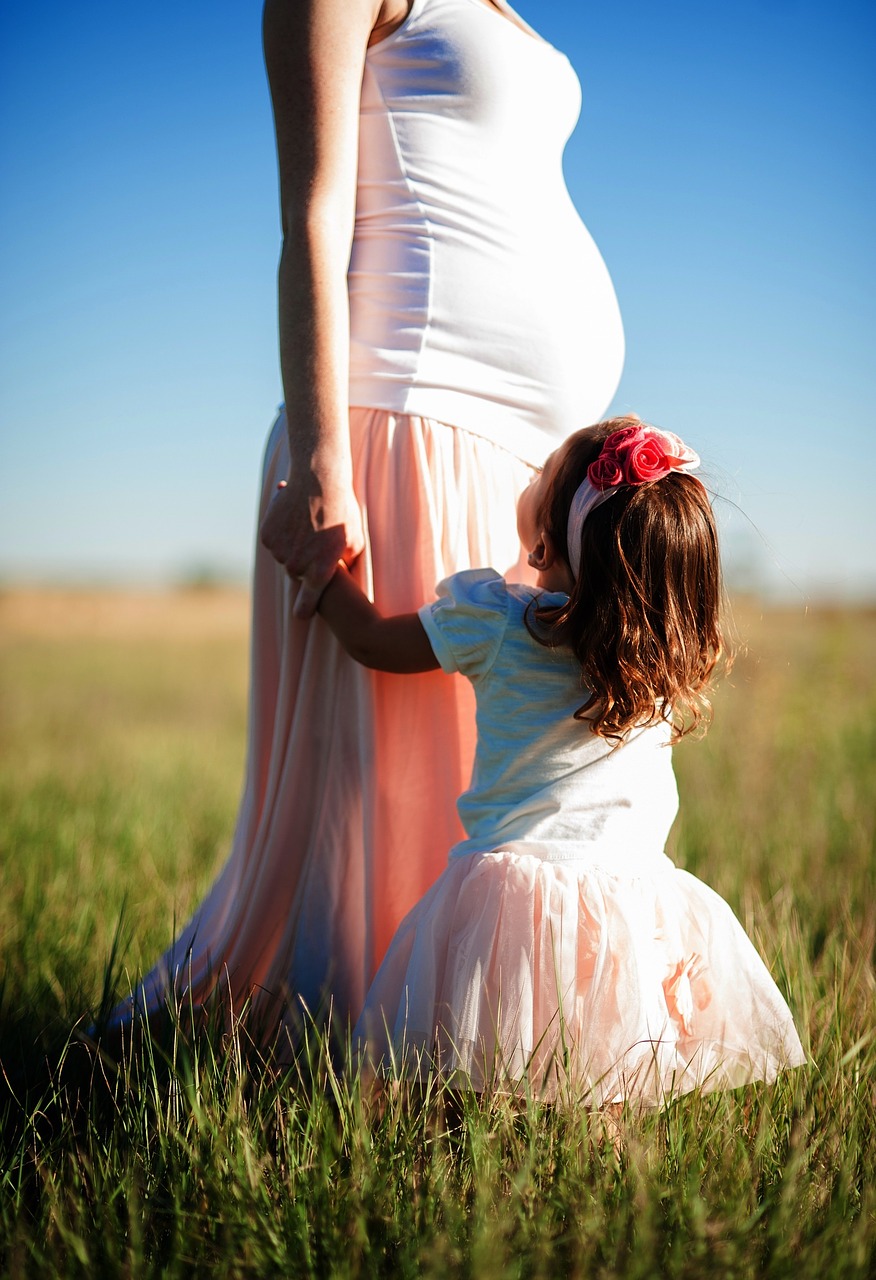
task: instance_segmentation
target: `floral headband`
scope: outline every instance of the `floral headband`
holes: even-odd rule
[[[582,527],[587,516],[622,486],[637,486],[661,479],[673,471],[692,471],[700,465],[700,457],[675,435],[646,425],[625,427],[613,432],[605,439],[600,454],[588,467],[587,476],[573,496],[568,519],[567,538],[570,567],[576,580],[580,567]]]

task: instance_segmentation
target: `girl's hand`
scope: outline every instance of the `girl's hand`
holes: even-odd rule
[[[332,578],[339,560],[352,564],[364,548],[361,513],[351,486],[321,481],[317,475],[295,468],[289,480],[280,482],[262,523],[260,533],[261,541],[293,578],[300,578],[301,584],[294,608],[294,615],[301,618],[313,617],[322,593]]]

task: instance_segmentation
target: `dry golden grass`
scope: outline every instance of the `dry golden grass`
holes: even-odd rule
[[[201,640],[233,637],[244,641],[249,625],[249,595],[244,589],[232,587],[143,590],[72,589],[17,587],[0,591],[0,641],[86,639],[92,640],[121,639]]]

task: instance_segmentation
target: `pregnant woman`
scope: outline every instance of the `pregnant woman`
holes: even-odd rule
[[[467,682],[434,672],[404,679],[363,670],[348,658],[314,610],[339,558],[345,559],[384,614],[416,610],[442,578],[471,566],[491,565],[521,582],[514,499],[546,456],[568,433],[602,416],[617,386],[624,354],[620,316],[608,273],[566,190],[560,160],[580,108],[579,84],[568,60],[499,0],[266,0],[263,31],[278,142],[283,234],[279,281],[280,354],[286,404],[268,440],[261,491],[261,539],[255,562],[248,758],[241,809],[228,862],[191,922],[134,994],[135,1006],[150,1015],[172,997],[199,1006],[215,992],[230,996],[235,1011],[249,1000],[267,1038],[308,1011],[346,1023],[360,1011],[365,991],[401,918],[441,873],[449,848],[462,837],[454,802],[469,780],[474,744],[473,698]],[[116,1023],[130,1018],[130,1000],[115,1013]]]

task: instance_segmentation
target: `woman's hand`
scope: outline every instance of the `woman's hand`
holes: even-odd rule
[[[289,480],[280,482],[262,523],[260,533],[261,541],[292,577],[300,579],[301,584],[294,608],[295,617],[306,618],[313,616],[322,593],[334,574],[339,560],[352,564],[364,547],[361,513],[351,486],[320,477],[312,471],[307,472],[294,468]]]

